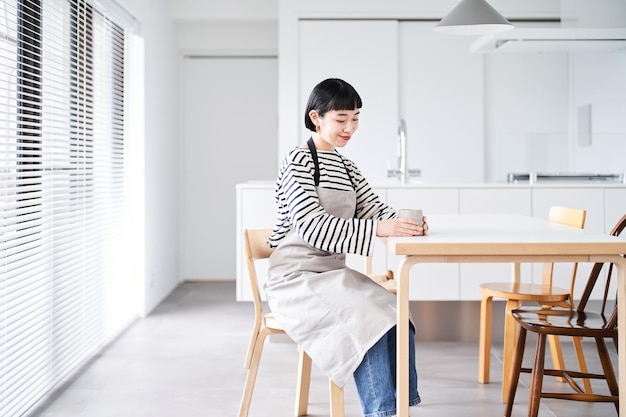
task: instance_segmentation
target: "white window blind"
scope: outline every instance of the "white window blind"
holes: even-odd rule
[[[125,252],[124,111],[124,31],[83,0],[6,0],[0,4],[0,417],[21,416],[71,374],[136,315],[126,302],[129,278],[124,267]]]

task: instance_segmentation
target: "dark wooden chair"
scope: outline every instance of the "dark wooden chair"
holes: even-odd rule
[[[482,283],[479,288],[482,295],[480,321],[478,382],[483,383],[489,383],[490,377],[490,365],[492,322],[492,302],[494,298],[502,298],[507,300],[505,310],[504,341],[503,352],[506,359],[513,355],[515,340],[515,323],[512,319],[509,312],[514,309],[528,304],[558,306],[573,308],[572,295],[574,289],[577,271],[577,263],[572,264],[572,272],[569,289],[552,286],[554,263],[544,263],[543,268],[541,283],[503,282],[494,282]],[[554,206],[549,209],[548,220],[552,223],[583,229],[586,218],[586,211],[582,209]],[[548,340],[555,368],[560,369],[564,367],[561,344],[558,337],[549,336]],[[506,396],[508,392],[508,377],[511,368],[510,361],[505,359],[503,364],[502,382],[502,401],[506,403]],[[582,346],[574,342],[581,372],[587,370],[582,350]],[[584,381],[586,391],[591,393],[591,385],[589,380]]]
[[[617,348],[617,306],[615,305],[611,315],[605,314],[609,286],[614,264],[608,264],[608,273],[604,291],[604,298],[599,312],[589,310],[587,305],[593,289],[605,264],[596,262],[593,267],[581,299],[576,309],[540,307],[523,307],[514,309],[511,313],[517,324],[517,336],[504,417],[510,417],[516,390],[521,372],[532,373],[528,416],[537,417],[541,398],[551,398],[591,402],[613,402],[619,414],[619,393],[617,381],[604,338],[612,338]],[[544,369],[546,339],[548,335],[569,336],[576,338],[594,337],[604,374],[575,371],[564,369]],[[576,381],[576,378],[605,379],[607,383],[610,395],[604,395],[585,392]],[[544,375],[562,377],[572,388],[574,392],[543,392],[542,387]],[[538,334],[534,360],[532,368],[523,368],[522,363],[526,336],[528,331]],[[626,215],[624,215],[612,230],[611,235],[618,236],[626,226]]]

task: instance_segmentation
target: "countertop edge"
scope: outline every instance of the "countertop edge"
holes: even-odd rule
[[[497,188],[520,189],[538,189],[561,188],[611,188],[622,189],[626,188],[626,184],[622,183],[600,182],[569,182],[571,181],[560,182],[556,182],[530,184],[526,183],[412,183],[408,184],[388,183],[371,183],[372,188],[403,189],[422,189],[435,188],[440,189],[444,188],[456,189]],[[266,189],[275,187],[275,181],[265,180],[252,180],[236,184],[237,189],[245,188],[246,189]]]

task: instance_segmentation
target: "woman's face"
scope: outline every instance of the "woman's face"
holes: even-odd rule
[[[313,136],[318,149],[332,151],[337,147],[343,147],[347,144],[358,127],[360,109],[352,110],[333,110],[326,112],[322,118],[318,114],[314,109],[310,114],[311,119],[319,128]]]

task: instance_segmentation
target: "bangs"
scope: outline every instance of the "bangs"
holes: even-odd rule
[[[346,88],[341,88],[328,103],[328,110],[351,110],[360,109],[362,105],[361,99],[354,89]]]

